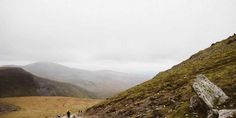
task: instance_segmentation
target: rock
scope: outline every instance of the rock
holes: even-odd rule
[[[222,89],[218,87],[207,79],[207,77],[201,74],[199,75],[197,75],[196,79],[194,81],[193,86],[192,86],[194,90],[200,99],[204,101],[207,106],[211,109],[216,108],[218,104],[219,105],[223,104],[229,97],[224,93]]]
[[[194,81],[193,86],[192,86],[197,95],[198,96],[195,96],[191,97],[190,102],[190,107],[193,112],[206,113],[207,113],[207,118],[236,118],[236,109],[227,109],[217,110],[218,107],[216,106],[221,105],[226,102],[229,98],[223,91],[222,89],[218,87],[208,80],[205,76],[201,74],[202,75],[198,75],[196,79]],[[232,107],[235,105],[231,104],[230,103],[230,107]],[[226,107],[224,104],[224,108]],[[207,107],[207,109],[204,108]]]
[[[218,114],[219,112],[219,117],[217,118],[235,118],[236,116],[236,109],[232,110],[228,110],[224,109],[223,110],[219,110]]]
[[[218,110],[216,109],[211,109],[213,110],[209,110],[207,114],[208,114],[207,117],[208,118],[218,118]]]
[[[190,105],[189,106],[192,112],[202,112],[210,110],[208,109],[210,108],[206,107],[206,105],[199,97],[195,95],[196,96],[192,96],[190,99]]]
[[[214,118],[214,116],[213,112],[209,111],[208,110],[207,117],[208,118]]]
[[[214,114],[214,112],[210,111],[209,111],[207,115],[207,118],[218,118],[218,115]]]
[[[190,106],[188,107],[190,107],[192,111],[196,111],[194,110],[198,107],[200,100],[197,96],[192,96],[190,99]]]
[[[20,107],[8,104],[4,104],[0,103],[0,114],[3,113],[11,112],[20,110]]]

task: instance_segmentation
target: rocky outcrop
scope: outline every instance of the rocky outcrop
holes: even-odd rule
[[[236,116],[236,110],[220,110],[218,111],[219,115],[219,118],[235,118]]]
[[[199,76],[198,74],[194,82],[192,87],[193,87],[194,90],[198,96],[199,97],[205,102],[208,107],[212,109],[213,108],[214,108],[218,105],[220,105],[224,103],[229,97],[224,93],[222,89],[218,87],[208,80],[207,77],[201,74]]]
[[[224,104],[229,98],[223,91],[223,90],[211,82],[209,81],[207,77],[201,74],[199,75],[197,75],[196,79],[195,79],[193,84],[192,87],[195,92],[196,93],[198,98],[196,98],[196,96],[191,98],[190,101],[190,107],[193,111],[197,109],[202,109],[207,110],[207,117],[210,118],[232,118],[236,116],[236,110],[228,110],[226,109],[218,110],[218,106]]]

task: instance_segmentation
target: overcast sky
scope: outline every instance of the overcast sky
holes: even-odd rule
[[[236,0],[0,0],[0,65],[13,64],[20,65],[40,61],[54,62],[77,68],[93,70],[98,70],[102,69],[126,72],[145,73],[156,73],[169,68],[188,58],[193,54],[217,41],[224,39],[236,32]]]

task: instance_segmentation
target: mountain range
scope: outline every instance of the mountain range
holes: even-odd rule
[[[38,62],[30,64],[24,66],[10,65],[1,67],[0,76],[2,92],[0,96],[3,97],[31,95],[55,95],[83,97],[89,97],[104,98],[109,97],[147,80],[148,79],[143,76],[107,70],[91,71],[68,67],[63,65],[50,62]],[[37,92],[40,90],[49,90],[53,89],[52,91],[48,91],[43,93]],[[58,94],[63,90],[68,91],[68,94],[62,93]],[[14,93],[14,87],[19,89],[20,93],[15,90],[16,93]],[[40,85],[43,85],[43,87],[48,89],[44,89],[40,88]],[[33,92],[28,92],[31,90],[38,90]],[[53,94],[53,93],[53,91],[57,90],[57,93]],[[24,86],[29,84],[33,86]]]
[[[69,83],[83,88],[94,93],[97,97],[101,98],[110,97],[133,86],[134,86],[147,80],[148,79],[143,76],[125,73],[117,72],[109,70],[91,71],[74,68],[72,68],[58,64],[49,62],[39,62],[31,64],[21,67],[25,70],[35,75],[52,80],[57,81]]]

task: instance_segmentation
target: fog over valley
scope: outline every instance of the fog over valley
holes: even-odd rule
[[[152,76],[161,71],[163,71],[188,58],[194,53],[209,46],[214,42],[219,41],[234,33],[236,26],[235,22],[236,18],[234,4],[236,4],[234,0],[226,0],[228,1],[216,0],[213,2],[209,0],[198,0],[200,1],[188,0],[175,1],[167,0],[151,0],[147,1],[141,0],[121,0],[117,1],[105,0],[98,1],[94,0],[79,1],[75,0],[9,0],[0,0],[0,65],[24,65],[36,62],[52,62],[57,63],[71,67],[90,70],[112,70],[121,72],[141,74]]]

